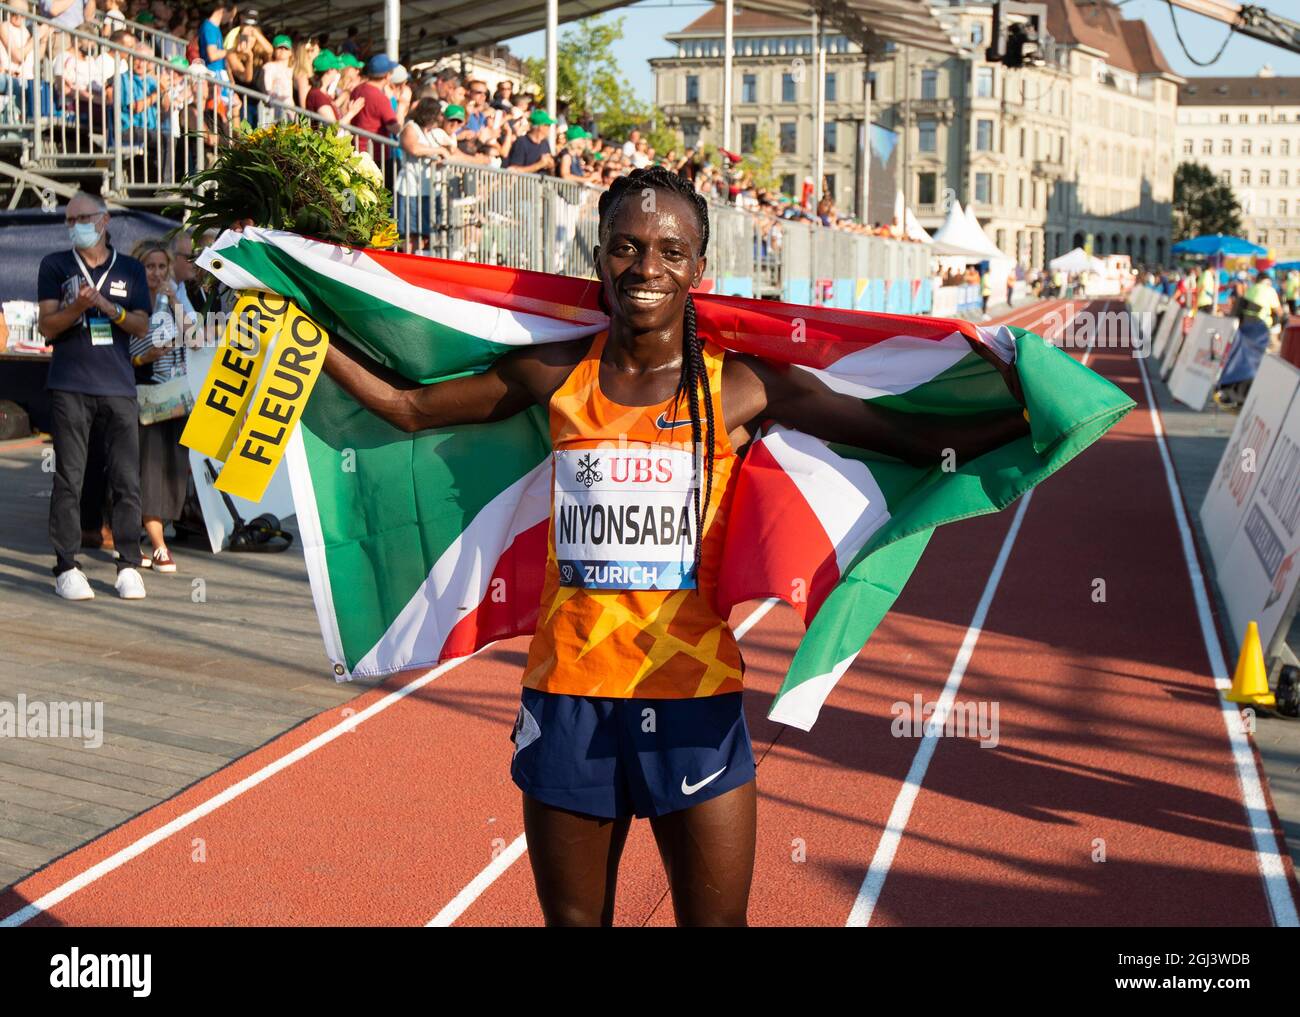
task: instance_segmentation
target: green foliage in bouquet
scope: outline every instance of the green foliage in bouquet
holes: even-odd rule
[[[252,219],[257,226],[284,230],[352,247],[393,247],[398,239],[392,216],[393,198],[384,185],[382,173],[368,153],[357,153],[350,136],[320,129],[301,121],[240,132],[220,150],[213,165],[188,177],[188,204],[167,211],[187,216],[187,228],[197,235],[209,229],[225,230],[241,219]]]

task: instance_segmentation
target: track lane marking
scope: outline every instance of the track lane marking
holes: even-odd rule
[[[261,784],[268,779],[357,727],[361,723],[394,705],[456,667],[494,645],[489,643],[472,654],[445,662],[386,695],[359,712],[348,716],[337,724],[165,824],[138,839],[0,920],[0,928],[20,926],[119,868],[169,837]]]
[[[1263,782],[1254,751],[1244,731],[1237,706],[1221,697],[1219,702],[1242,795],[1242,802],[1255,850],[1258,870],[1275,925],[1282,927],[1296,927],[1300,924],[1290,883],[1279,848],[1263,788]],[[1231,688],[1225,657],[1211,611],[1206,582],[1197,557],[1194,538],[1186,514],[1182,493],[1167,446],[1161,415],[1150,384],[1144,358],[1136,358],[1139,362],[1140,374],[1179,533],[1180,544],[1192,589],[1203,640],[1216,690]]]
[[[972,657],[1034,492],[1032,488],[1022,498],[1002,543],[933,714],[928,722],[908,772],[904,779],[846,922],[846,927],[865,927],[869,925],[879,900],[925,776],[969,662]],[[1089,346],[1080,362],[1086,367],[1092,351]],[[1049,312],[1033,320],[1034,324],[1050,316]]]

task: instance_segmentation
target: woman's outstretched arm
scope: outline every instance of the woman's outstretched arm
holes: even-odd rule
[[[461,424],[484,423],[505,419],[539,402],[544,404],[581,355],[585,342],[553,343],[510,351],[485,372],[432,384],[413,383],[342,340],[332,339],[322,369],[360,404],[395,427],[407,432]]]
[[[825,440],[867,449],[919,466],[936,465],[951,450],[960,464],[1030,432],[1021,409],[959,415],[908,413],[878,406],[851,395],[835,392],[810,372],[785,365],[775,365],[750,356],[727,356],[724,411],[728,428],[744,427],[748,432],[761,420],[770,419]]]

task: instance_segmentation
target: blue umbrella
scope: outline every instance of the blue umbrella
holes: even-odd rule
[[[1209,256],[1263,255],[1267,253],[1266,248],[1252,243],[1242,238],[1220,234],[1200,236],[1176,243],[1171,249],[1173,253]]]
[[[1300,271],[1300,261],[1289,261],[1291,262],[1278,263],[1272,266],[1273,270],[1280,272]]]

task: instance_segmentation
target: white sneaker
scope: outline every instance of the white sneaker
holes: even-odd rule
[[[75,567],[58,575],[55,584],[56,594],[65,599],[76,601],[93,599],[95,595],[84,573],[79,568]]]
[[[123,599],[143,599],[147,596],[143,581],[136,569],[128,567],[120,570],[117,575],[115,586],[119,596]]]

